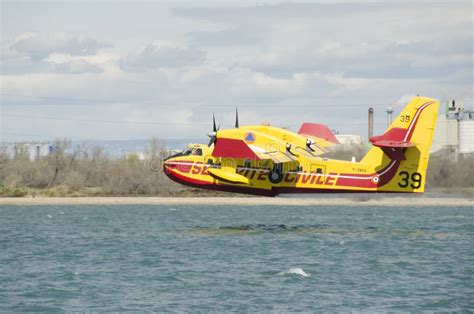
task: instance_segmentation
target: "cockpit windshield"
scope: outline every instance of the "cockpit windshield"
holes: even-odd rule
[[[184,151],[183,151],[182,155],[184,156],[191,155],[202,156],[203,154],[202,148],[196,147],[189,147]]]
[[[187,156],[187,155],[191,155],[193,148],[187,148],[183,151],[182,155]]]

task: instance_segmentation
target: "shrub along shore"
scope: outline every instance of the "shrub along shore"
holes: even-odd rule
[[[143,160],[136,154],[129,154],[118,157],[110,157],[103,148],[97,147],[90,148],[84,147],[77,147],[71,150],[69,140],[56,140],[53,153],[35,160],[30,160],[27,150],[18,149],[14,157],[0,150],[0,196],[7,197],[89,197],[122,196],[230,196],[235,194],[229,193],[188,188],[171,181],[162,171],[162,157],[164,153],[162,142],[156,139],[151,139]],[[474,177],[471,172],[474,167],[474,156],[455,159],[445,156],[431,157],[428,168],[426,190],[444,193],[451,193],[455,191],[460,195],[472,196],[474,192]]]

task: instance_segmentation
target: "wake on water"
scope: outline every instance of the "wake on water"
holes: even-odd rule
[[[285,271],[281,271],[283,272],[278,273],[278,275],[299,275],[303,277],[310,277],[310,274],[306,273],[302,268],[291,268]]]

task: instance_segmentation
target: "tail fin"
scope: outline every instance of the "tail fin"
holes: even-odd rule
[[[382,191],[405,192],[424,192],[425,176],[438,112],[439,104],[438,100],[422,97],[414,97],[390,126],[383,135],[370,138],[373,146],[362,160],[361,163],[365,163],[376,164],[382,166],[392,161],[399,163],[399,170],[393,179],[385,185],[378,189]]]

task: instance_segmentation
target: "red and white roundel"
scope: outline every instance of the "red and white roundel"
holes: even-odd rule
[[[374,175],[371,179],[372,183],[377,184],[379,181],[379,177],[378,175]]]

